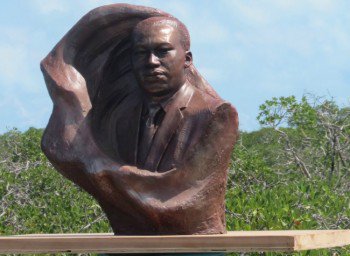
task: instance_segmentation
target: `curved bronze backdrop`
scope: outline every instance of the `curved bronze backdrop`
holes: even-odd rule
[[[42,149],[58,171],[90,193],[100,204],[106,214],[115,233],[132,235],[149,234],[210,234],[226,232],[225,228],[224,201],[228,165],[232,149],[237,136],[238,119],[236,110],[228,103],[223,101],[192,65],[186,71],[187,85],[185,94],[186,102],[166,116],[160,127],[158,142],[151,148],[150,159],[145,165],[138,168],[129,156],[135,152],[130,136],[135,126],[132,109],[136,109],[141,93],[131,69],[130,55],[131,47],[130,34],[137,23],[150,17],[159,16],[171,17],[171,15],[152,8],[122,4],[115,4],[97,8],[85,15],[61,40],[41,63],[41,68],[54,105],[52,114],[42,140]],[[124,127],[125,136],[115,135],[116,129],[123,130],[119,127]],[[124,119],[120,118],[126,113]]]

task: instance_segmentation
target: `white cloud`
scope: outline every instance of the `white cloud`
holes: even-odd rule
[[[24,120],[26,124],[27,123],[33,123],[33,113],[30,113],[20,100],[16,97],[13,97],[11,103],[13,105],[16,110],[16,112],[21,118],[21,120]]]
[[[210,82],[219,81],[222,77],[222,70],[219,69],[214,67],[203,66],[199,65],[200,66],[196,66],[196,67],[200,73],[206,80]]]
[[[13,82],[23,75],[23,73],[27,73],[27,71],[23,72],[23,70],[27,68],[28,51],[25,46],[27,45],[29,39],[28,34],[25,30],[19,28],[9,27],[0,27],[0,33],[2,36],[0,39],[0,76],[1,86],[9,86],[13,84]],[[21,74],[21,76],[18,75]]]
[[[164,12],[165,11],[175,16],[182,21],[192,19],[193,15],[193,6],[187,2],[173,1],[164,1],[164,4],[162,4],[161,9],[162,7]],[[150,6],[152,6],[152,3],[150,3]]]
[[[0,29],[0,34],[3,36],[0,38],[0,42],[8,41],[15,42],[18,44],[24,44],[28,42],[28,34],[25,29],[18,27],[9,27],[1,26]]]
[[[269,17],[268,12],[265,4],[262,5],[257,2],[253,2],[256,4],[250,4],[252,3],[247,1],[233,0],[223,0],[223,2],[228,8],[232,13],[232,15],[238,15],[242,17],[244,17],[245,22],[249,21],[248,22],[261,25],[267,23],[270,19],[272,17]]]
[[[202,20],[192,22],[194,23],[190,23],[190,30],[192,41],[199,43],[214,44],[224,42],[228,39],[229,39],[230,33],[227,27],[222,24],[220,24],[213,20],[206,20],[200,19]]]
[[[44,88],[39,92],[30,93],[21,91],[23,89],[19,87],[17,88],[6,88],[1,91],[0,94],[1,99],[0,104],[0,120],[4,121],[0,127],[0,133],[5,132],[7,127],[16,127],[22,130],[26,129],[30,126],[39,127],[43,127],[47,122],[49,116],[52,110],[52,104]]]
[[[24,67],[27,60],[27,56],[26,49],[19,45],[13,45],[0,43],[0,81],[2,82],[2,86],[10,86],[14,84],[21,76],[23,79],[23,70],[26,74],[27,72]]]
[[[64,12],[68,11],[70,5],[71,7],[73,2],[69,2],[61,0],[48,0],[44,1],[40,0],[35,0],[32,2],[34,7],[41,13],[47,15],[57,12]]]
[[[304,2],[308,5],[313,9],[318,11],[325,12],[329,13],[330,12],[334,10],[335,10],[338,5],[337,1],[329,0],[309,0]],[[302,4],[304,1],[300,1],[299,4]]]
[[[104,5],[108,5],[111,4],[116,3],[115,1],[111,0],[76,0],[75,3],[76,6],[79,6],[79,9],[84,10],[86,11],[84,12],[88,12],[93,9]]]
[[[234,33],[235,40],[247,47],[252,47],[256,46],[256,48],[266,47],[272,49],[268,54],[273,53],[273,49],[280,47],[291,50],[291,53],[295,53],[301,56],[308,57],[323,54],[323,51],[330,53],[339,52],[341,48],[347,53],[350,45],[349,23],[341,13],[340,7],[338,1],[323,0],[309,0],[303,1],[299,0],[291,1],[268,0],[263,2],[239,1],[224,0],[223,2],[231,12],[230,20],[234,23],[238,25]]]
[[[0,27],[0,33],[4,36],[0,38],[0,83],[1,81],[0,88],[11,87],[15,85],[20,85],[22,88],[27,87],[27,89],[32,86],[34,80],[37,74],[33,71],[33,66],[38,67],[39,61],[36,59],[40,50],[32,47],[31,41],[31,36],[35,35],[35,33],[30,33],[22,28],[12,27]]]

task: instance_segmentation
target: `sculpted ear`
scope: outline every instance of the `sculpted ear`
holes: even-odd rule
[[[192,66],[192,53],[190,51],[186,51],[185,60],[185,68],[188,68],[191,64]]]

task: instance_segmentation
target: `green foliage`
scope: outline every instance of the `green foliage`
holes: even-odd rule
[[[259,122],[264,126],[261,130],[249,133],[243,132],[232,157],[232,164],[226,198],[228,228],[232,230],[271,230],[294,229],[350,229],[350,172],[349,168],[350,156],[350,108],[339,108],[333,100],[322,99],[312,96],[304,97],[299,101],[293,96],[270,99],[260,106]],[[341,249],[319,250],[304,252],[296,255],[350,255],[350,249]],[[280,255],[272,253],[267,253],[263,255]]]
[[[341,176],[349,178],[350,146],[350,107],[341,108],[331,99],[324,99],[310,95],[302,97],[299,102],[294,96],[275,98],[266,101],[260,107],[260,113],[258,117],[259,122],[267,128],[275,131],[275,136],[282,147],[273,153],[281,160],[280,170],[287,170],[291,169],[299,171],[309,178],[313,176],[320,176],[327,177],[331,181],[334,175],[341,177]]]
[[[331,183],[319,177],[317,177],[311,180],[299,173],[292,172],[288,173],[279,173],[275,171],[262,159],[261,154],[255,151],[254,147],[247,147],[239,141],[233,154],[232,159],[232,165],[230,173],[226,198],[227,215],[226,216],[228,230],[277,230],[340,229],[348,229],[350,225],[350,189],[344,190],[345,189],[337,186],[337,181],[333,180]],[[344,249],[315,250],[315,251],[295,253],[292,255],[331,255],[350,255],[350,250]],[[256,133],[245,134],[240,138],[244,141],[250,141],[246,137],[250,135],[256,136]],[[286,255],[277,253],[265,253],[264,255]],[[251,255],[262,255],[257,253]]]
[[[339,229],[350,229],[350,174],[349,170],[350,154],[350,108],[339,108],[332,100],[312,101],[305,96],[299,101],[292,96],[272,99],[261,105],[258,119],[265,128],[252,132],[242,132],[232,156],[226,196],[226,214],[228,230]],[[55,171],[40,149],[41,129],[30,128],[27,132],[22,133],[15,129],[0,136],[0,235],[39,233],[112,232],[99,206],[93,198]],[[350,255],[350,248],[340,248],[300,252],[292,255]],[[278,253],[252,253],[251,255],[287,255]]]
[[[1,157],[0,164],[0,234],[3,235],[37,233],[65,233],[88,232],[110,232],[109,226],[98,204],[86,193],[55,171],[46,159],[40,149],[40,141],[42,134],[42,130],[31,128],[23,134],[16,130],[10,131],[0,136],[0,153]]]

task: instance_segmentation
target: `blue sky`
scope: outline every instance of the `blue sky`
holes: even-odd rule
[[[314,93],[320,96],[331,95],[342,106],[349,105],[350,97],[350,14],[350,1],[314,0],[267,0],[263,1],[207,0],[134,0],[127,3],[156,7],[172,14],[184,22],[189,28],[195,65],[224,99],[234,104],[240,113],[240,129],[252,131],[259,128],[256,118],[259,105],[274,96],[286,96],[293,95],[300,97],[305,93]],[[75,0],[11,0],[1,2],[0,23],[0,134],[14,127],[24,130],[31,126],[40,128],[45,127],[52,110],[52,104],[47,92],[39,67],[39,63],[61,38],[86,12],[98,6],[119,1]]]

